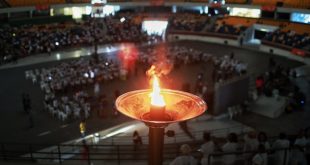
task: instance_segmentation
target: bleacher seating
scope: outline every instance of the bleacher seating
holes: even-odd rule
[[[209,20],[209,17],[206,15],[193,14],[189,13],[185,13],[183,14],[176,14],[171,17],[170,25],[171,29],[176,30],[195,31],[201,31]]]
[[[28,0],[7,0],[7,1],[12,7],[27,6],[44,5],[63,4],[66,3],[90,3],[90,0],[30,0],[32,1]]]
[[[282,29],[282,31],[285,31],[286,32],[290,30],[294,30],[297,34],[309,33],[310,31],[310,25],[295,23],[288,23],[287,26]]]
[[[240,25],[248,27],[253,25],[254,24],[261,24],[275,26],[281,26],[289,24],[289,22],[284,21],[280,21],[269,19],[261,19],[253,18],[237,17],[231,16],[229,17],[225,17],[217,20],[217,24],[218,23],[225,21],[226,24],[231,25],[238,26]]]
[[[277,3],[283,3],[284,8],[285,7],[300,8],[310,8],[310,5],[309,0],[253,0],[252,3],[252,4],[256,5],[271,6],[277,6]]]
[[[19,6],[28,6],[43,5],[54,4],[58,4],[65,3],[65,0],[30,0],[32,1],[26,0],[7,0],[7,1],[12,7]]]
[[[226,0],[225,3],[230,4],[244,4],[248,1],[244,0]]]
[[[299,8],[310,8],[310,1],[308,0],[286,0],[284,4],[284,7],[288,7]]]
[[[257,5],[264,5],[262,6],[268,5],[272,6],[273,5],[277,5],[275,4],[279,1],[277,0],[252,0],[252,4]]]
[[[237,17],[229,16],[231,17],[226,17],[218,19],[216,23],[219,24],[221,24],[224,20],[225,22],[225,24],[235,26],[242,26],[240,25],[247,27],[251,26],[254,24],[259,24],[275,26],[279,26],[279,27],[283,29],[281,30],[286,32],[290,30],[294,30],[296,33],[301,34],[305,33],[310,32],[310,26],[305,24],[295,23],[290,22],[286,21],[282,21],[270,19],[263,19],[251,18]]]

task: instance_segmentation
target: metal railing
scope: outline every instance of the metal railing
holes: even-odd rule
[[[40,162],[45,161],[57,163],[61,164],[64,160],[75,160],[86,161],[90,164],[94,161],[113,161],[119,164],[124,161],[138,160],[147,161],[148,159],[148,154],[144,154],[148,152],[148,145],[141,145],[138,146],[132,145],[132,136],[124,136],[120,137],[113,137],[103,140],[103,142],[110,142],[110,144],[95,144],[97,145],[92,144],[92,141],[87,141],[87,147],[89,151],[85,153],[85,145],[79,144],[66,144],[53,146],[45,149],[39,150],[48,144],[41,145],[39,144],[22,144],[18,143],[2,144],[0,146],[0,159],[7,161],[11,160],[34,161]],[[164,145],[164,160],[170,160],[174,158],[178,155],[179,151],[179,146],[184,143],[188,143],[194,148],[198,148],[202,141],[196,139],[202,139],[203,131],[197,131],[192,133],[195,138],[194,140],[189,139],[186,134],[182,133],[177,134],[173,137],[164,139],[168,142]],[[227,128],[212,130],[208,131],[214,136],[226,137],[226,135],[232,132],[235,132],[239,134],[242,134],[246,132],[247,127],[243,126],[238,126]],[[145,144],[147,144],[148,136],[141,136]],[[130,142],[126,144],[119,145],[124,141]]]
[[[310,149],[310,145],[306,145],[308,146],[300,147],[295,147],[297,146],[291,147],[274,149],[266,150],[268,164],[280,164],[278,163],[285,165],[292,164],[292,161],[295,161],[292,155],[295,155],[291,153],[297,152],[301,152],[299,153],[305,154],[304,151]],[[223,163],[223,157],[228,155],[232,156],[236,156],[234,160],[232,160],[235,164],[242,165],[252,164],[252,159],[255,154],[259,152],[257,151],[240,151],[236,152],[215,152],[211,154],[209,154],[207,159],[208,165]],[[280,151],[280,155],[276,158],[276,154],[278,154],[278,156]]]
[[[46,152],[42,151],[34,151],[31,149],[37,145],[27,145],[17,144],[20,146],[24,146],[28,150],[29,154],[20,156],[20,151],[14,150],[8,150],[5,148],[7,144],[2,144],[1,147],[0,159],[5,160],[3,161],[16,160],[34,162],[57,163],[62,164],[65,160],[76,161],[81,161],[86,162],[89,164],[96,161],[113,162],[119,165],[123,163],[128,165],[128,161],[148,161],[148,145],[133,146],[135,145],[88,145],[89,151],[83,153],[84,145],[58,145],[55,151]],[[241,165],[245,165],[251,163],[252,158],[257,151],[241,151],[237,152],[216,152],[208,155],[208,165],[223,163],[223,156],[231,155],[235,155],[234,163]],[[300,147],[291,147],[287,148],[283,148],[265,151],[268,155],[268,164],[275,164],[275,161],[281,161],[285,165],[291,163],[290,156],[291,158],[291,153],[298,152],[302,152]],[[179,153],[179,146],[182,144],[165,144],[164,149],[164,160],[169,161],[175,158]],[[282,155],[280,159],[275,160],[274,158],[276,153],[280,151]],[[200,159],[201,157],[201,153],[195,151],[191,154]],[[189,143],[194,148],[198,148],[201,143]],[[71,148],[71,151],[62,151],[63,149],[68,147]],[[304,146],[302,150],[308,149],[309,151],[310,146]]]
[[[86,161],[90,164],[95,161],[111,161],[116,162],[119,164],[124,161],[141,160],[145,161],[148,160],[148,154],[144,154],[148,152],[148,145],[142,145],[138,146],[132,145],[87,145],[87,147],[84,145],[58,145],[54,150],[46,151],[33,151],[33,148],[37,145],[26,145],[18,144],[20,149],[21,150],[14,150],[8,149],[12,144],[2,144],[1,147],[0,159],[6,161],[15,160],[24,161],[57,163],[62,164],[65,160],[78,161]],[[172,145],[166,144],[164,147],[164,160],[171,160],[177,156],[178,152],[179,145],[171,144]],[[25,155],[21,155],[25,152],[29,153]],[[195,145],[194,143],[191,145]]]

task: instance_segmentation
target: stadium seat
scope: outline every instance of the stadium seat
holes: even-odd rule
[[[225,3],[232,4],[245,4],[246,2],[246,0],[226,0]]]
[[[90,0],[72,0],[68,1],[64,0],[30,0],[32,1],[26,0],[7,0],[7,1],[12,7],[17,6],[27,6],[44,5],[60,4],[69,3],[90,3]]]

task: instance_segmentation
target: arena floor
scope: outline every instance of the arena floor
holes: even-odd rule
[[[2,78],[0,84],[0,107],[0,127],[1,131],[0,142],[7,142],[32,143],[46,144],[46,145],[59,143],[80,137],[79,128],[79,121],[62,122],[56,119],[52,118],[49,113],[43,110],[43,95],[38,85],[33,85],[31,81],[25,79],[24,71],[26,70],[44,67],[49,67],[63,61],[52,61],[43,63],[6,69],[0,70],[0,75]],[[269,58],[271,55],[259,52],[228,46],[189,41],[181,41],[183,42],[170,43],[189,47],[200,50],[218,56],[229,54],[233,51],[236,58],[248,63],[248,73],[257,75],[267,70]],[[242,117],[238,118],[238,120],[260,130],[265,130],[269,132],[280,131],[279,128],[284,131],[292,128],[297,129],[308,124],[310,126],[309,120],[310,114],[310,109],[306,107],[306,111],[282,115],[278,120],[273,120],[253,114],[246,114]],[[101,85],[101,92],[104,92],[108,97],[108,99],[112,100],[114,90],[119,88],[121,92],[147,87],[145,81],[144,74],[141,70],[137,77],[132,77],[127,81],[116,80]],[[174,81],[176,86],[180,87],[182,82],[190,82],[196,79],[198,73],[205,70],[205,81],[211,84],[211,72],[208,65],[201,65],[182,66],[179,70],[174,71],[169,75]],[[111,100],[106,110],[106,117],[102,118],[93,113],[87,123],[87,133],[95,132],[129,120],[130,119],[122,115],[116,118],[112,116],[112,107],[113,103]],[[23,111],[22,104],[22,92],[26,92],[30,94],[32,102],[34,128],[29,128],[29,116]],[[301,63],[289,60],[282,57],[274,56],[276,62],[287,67],[297,67],[302,65]],[[109,56],[116,53],[111,51]],[[70,49],[65,51],[70,54]],[[21,59],[18,63],[22,63]],[[287,125],[292,127],[285,127]]]

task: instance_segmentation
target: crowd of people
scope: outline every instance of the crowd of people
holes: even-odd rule
[[[69,22],[52,24],[36,25],[26,25],[18,27],[13,27],[9,26],[0,28],[0,48],[3,52],[0,58],[0,64],[17,61],[19,58],[40,53],[45,53],[49,54],[53,51],[67,47],[82,46],[118,42],[139,42],[151,40],[153,36],[148,36],[141,28],[141,22],[135,22],[135,14],[127,14],[126,16],[119,18],[119,15],[112,16],[108,16],[103,19],[91,19],[80,22]]]
[[[147,41],[149,37],[146,32],[142,32],[142,22],[139,18],[139,17],[136,18],[134,14],[130,14],[126,13],[127,14],[121,14],[114,16],[109,16],[104,18],[105,22],[107,26],[107,33],[109,37],[110,35],[109,41],[126,42],[132,42],[132,41],[136,42]]]
[[[65,24],[43,25],[27,25],[19,27],[7,27],[0,29],[1,35],[0,39],[1,47],[4,51],[1,58],[1,63],[10,62],[29,55],[33,55],[39,53],[49,53],[60,48],[68,47],[77,46],[81,44],[92,44],[92,37],[90,34],[92,29],[83,28],[83,25],[79,26],[78,24],[72,23],[67,23]]]
[[[183,14],[179,13],[177,14],[173,14],[170,18],[169,22],[169,26],[170,30],[175,30],[192,31],[199,32],[203,30],[203,29],[209,21],[209,17],[207,15],[203,15],[190,13],[185,13]]]
[[[286,107],[286,112],[290,112],[298,110],[302,110],[306,100],[305,94],[300,90],[298,86],[294,85],[291,80],[292,79],[296,77],[296,72],[295,71],[288,68],[284,68],[283,66],[276,64],[274,60],[270,57],[269,67],[270,69],[264,74],[257,77],[255,82],[257,95],[264,95],[268,97],[273,97],[277,98],[280,96],[287,98]]]
[[[94,94],[87,92],[87,88],[94,86],[96,87],[98,83],[111,80],[118,78],[119,74],[119,65],[112,60],[107,60],[103,58],[99,58],[99,63],[95,63],[92,59],[80,58],[80,59],[69,61],[71,62],[64,62],[60,64],[53,67],[25,71],[26,80],[27,79],[31,80],[34,84],[38,84],[44,94],[44,101],[45,109],[60,120],[64,121],[70,118],[79,119],[89,118],[91,111],[91,106],[90,102],[93,97],[98,94],[98,90],[94,90]]]
[[[310,37],[308,33],[301,34],[297,34],[295,31],[291,30],[287,31],[283,31],[280,29],[274,32],[270,33],[267,34],[264,39],[268,40],[269,41],[285,45],[296,48],[302,49],[310,45]]]
[[[0,48],[3,52],[0,58],[0,64],[15,61],[23,57],[40,53],[45,53],[49,54],[53,51],[61,48],[84,45],[89,45],[116,42],[140,42],[152,40],[156,36],[149,36],[144,32],[142,30],[142,24],[143,18],[139,14],[131,13],[120,13],[113,16],[107,16],[102,19],[90,19],[80,22],[69,22],[46,25],[26,25],[18,27],[1,27],[0,30]],[[176,30],[202,32],[211,19],[207,15],[188,13],[178,13],[170,16],[169,21],[169,30]],[[298,34],[293,31],[281,31],[281,27],[279,30],[267,34],[264,39],[270,41],[277,43],[300,49],[307,48],[310,42],[310,37],[308,33],[302,34]],[[247,28],[244,26],[236,26],[228,24],[224,21],[218,21],[207,31],[216,33],[225,34],[239,35]]]
[[[225,20],[220,23],[216,23],[210,30],[210,32],[212,32],[224,34],[239,35],[245,30],[246,30],[246,27],[244,26],[237,26],[226,24]]]
[[[212,137],[208,131],[203,134],[203,143],[196,151],[200,152],[203,156],[197,156],[194,151],[195,148],[187,144],[181,145],[180,150],[181,154],[170,163],[172,165],[181,165],[186,164],[195,165],[199,164],[203,165],[218,164],[218,163],[228,165],[244,164],[261,165],[275,164],[276,165],[307,165],[309,162],[310,151],[309,147],[310,143],[310,130],[307,128],[299,132],[297,136],[289,137],[284,133],[280,133],[278,137],[274,139],[268,139],[267,133],[261,132],[258,133],[254,132],[250,132],[244,135],[240,135],[233,133],[228,134],[227,139],[223,141],[224,139]]]
[[[25,71],[25,77],[33,83],[39,85],[43,93],[44,93],[45,107],[49,112],[61,120],[64,121],[72,116],[72,118],[80,118],[89,117],[92,105],[89,102],[89,98],[93,97],[97,97],[98,90],[100,87],[100,83],[116,79],[124,80],[132,74],[137,76],[136,70],[138,69],[127,68],[124,64],[123,58],[132,59],[128,57],[121,57],[121,54],[118,59],[107,59],[103,56],[99,56],[99,61],[97,62],[92,58],[80,58],[67,62],[63,62],[52,67]],[[130,54],[129,56],[134,56],[137,64],[142,64],[136,67],[142,66],[144,74],[149,69],[151,65],[156,65],[156,72],[161,75],[167,75],[172,69],[176,69],[184,65],[194,64],[211,61],[215,64],[217,82],[222,82],[222,81],[242,74],[246,72],[246,68],[240,69],[239,65],[247,65],[231,57],[224,56],[222,57],[214,56],[204,52],[190,48],[181,46],[166,46],[159,49],[150,47],[146,49],[137,50],[135,55]],[[207,92],[207,87],[202,80],[203,73],[203,69],[198,78],[193,90],[187,92],[192,92],[206,99]],[[94,87],[94,92],[92,93],[86,92],[90,87]],[[160,52],[165,52],[166,56],[159,56]],[[125,52],[122,56],[127,56]],[[169,82],[164,84],[169,85]],[[169,87],[174,88],[171,86],[166,86]]]

